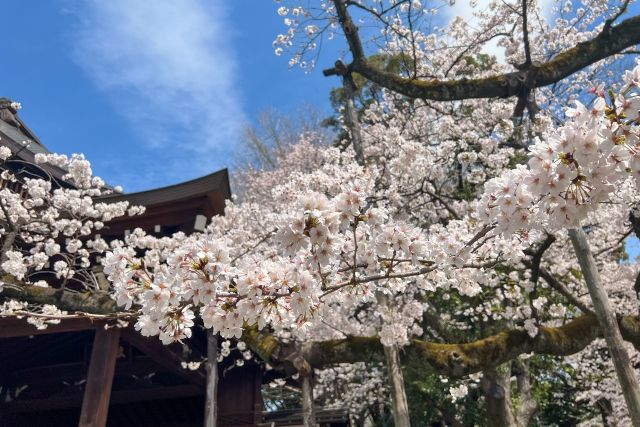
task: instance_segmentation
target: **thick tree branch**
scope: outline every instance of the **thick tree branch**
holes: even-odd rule
[[[590,65],[640,43],[640,15],[625,20],[616,26],[612,26],[592,39],[581,43],[557,55],[548,62],[538,65],[532,65],[526,70],[478,79],[443,80],[426,80],[406,78],[377,68],[367,60],[357,29],[343,0],[334,0],[338,17],[353,57],[353,62],[349,65],[349,69],[384,87],[409,97],[442,101],[447,101],[474,98],[486,98],[507,97],[521,94],[532,89],[553,84]]]
[[[107,293],[98,291],[86,292],[77,292],[49,287],[44,287],[22,284],[10,275],[4,275],[0,279],[5,283],[0,298],[8,298],[35,304],[51,304],[62,310],[73,312],[86,313],[96,315],[113,315],[113,317],[126,317],[126,312],[118,308],[117,304]]]
[[[457,344],[444,344],[415,339],[404,351],[421,358],[441,374],[453,377],[459,377],[497,366],[526,353],[566,356],[580,351],[601,334],[596,317],[591,314],[585,314],[560,327],[541,327],[538,336],[531,338],[525,330],[512,329],[471,343]],[[9,285],[2,292],[2,296],[40,304],[53,304],[64,310],[95,314],[120,316],[127,313],[119,311],[114,301],[107,296],[89,295],[33,286],[14,287]],[[339,363],[349,363],[359,361],[382,360],[384,349],[376,337],[349,337],[345,339],[315,343],[305,351],[305,357],[314,368]],[[289,364],[295,359],[298,351],[293,343],[283,344],[267,331],[258,331],[256,327],[246,327],[242,339],[265,361]],[[634,316],[626,316],[617,319],[623,338],[640,349],[640,320]]]
[[[442,374],[454,377],[459,377],[497,366],[526,353],[546,354],[564,356],[580,351],[601,334],[597,320],[592,314],[586,314],[560,327],[541,327],[538,335],[532,338],[524,330],[512,329],[471,343],[457,344],[442,344],[415,339],[404,351],[417,355]],[[118,316],[123,314],[108,296],[89,295],[33,286],[14,287],[6,284],[1,296],[42,304],[54,304],[61,309],[93,314]],[[306,358],[313,367],[320,367],[338,363],[347,363],[359,361],[382,360],[383,348],[376,337],[349,337],[345,339],[314,343],[306,352]],[[258,331],[256,327],[246,328],[242,338],[263,360],[285,364],[295,359],[297,352],[294,343],[284,344],[267,331]],[[634,316],[620,317],[618,323],[624,339],[632,343],[636,348],[640,348],[640,320]]]
[[[524,330],[512,329],[474,342],[462,344],[443,344],[414,339],[410,345],[404,348],[404,352],[420,358],[441,374],[453,377],[460,377],[498,366],[523,354],[529,353],[565,356],[579,352],[595,339],[601,336],[599,325],[595,315],[585,314],[559,327],[541,327],[538,334],[533,338]],[[381,360],[383,356],[383,347],[376,337],[349,337],[345,339],[314,343],[307,352],[306,359],[313,367],[318,368],[339,363],[350,363],[361,361]],[[269,332],[250,329],[245,332],[242,339],[264,360],[277,364],[292,360],[296,351],[292,344],[281,343]],[[619,325],[624,339],[632,343],[636,348],[640,348],[640,320],[634,316],[626,316],[619,319]]]
[[[514,329],[502,332],[493,336],[467,344],[437,344],[414,340],[411,347],[413,351],[417,351],[429,364],[442,373],[450,376],[457,377],[466,375],[483,370],[489,367],[495,367],[507,361],[512,360],[522,354],[530,353],[566,356],[579,352],[601,334],[598,322],[594,315],[588,314],[579,317],[560,327],[541,327],[538,334],[534,338],[530,337],[526,331]],[[624,338],[635,346],[640,348],[640,323],[637,317],[628,316],[620,319],[619,324]]]

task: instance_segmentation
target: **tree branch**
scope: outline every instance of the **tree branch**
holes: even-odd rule
[[[606,20],[603,28],[602,32],[605,33],[609,32],[613,23],[622,15],[626,12],[629,4],[630,0],[625,0],[623,4],[622,4],[617,12],[610,18]]]
[[[529,39],[528,24],[528,9],[527,0],[522,0],[522,23],[523,39],[525,54],[525,63],[521,66],[525,69],[529,68],[532,63],[530,45]]]
[[[530,353],[566,356],[579,352],[601,334],[597,318],[591,314],[585,314],[559,327],[540,327],[538,335],[532,337],[524,330],[510,329],[489,337],[469,343],[459,344],[444,344],[415,339],[404,350],[405,354],[411,354],[421,359],[441,374],[451,377],[460,377],[498,366],[523,354]],[[382,360],[384,348],[377,337],[348,337],[348,338],[314,343],[308,351],[306,360],[315,368],[341,363],[350,363],[361,361]],[[263,360],[278,364],[287,363],[294,351],[292,344],[281,343],[267,331],[259,331],[255,328],[246,330],[242,338]],[[619,325],[624,339],[632,343],[636,348],[640,348],[640,320],[634,316],[626,316],[619,319]]]
[[[358,73],[369,80],[388,89],[412,98],[446,101],[474,98],[492,98],[519,95],[528,90],[553,84],[590,65],[640,43],[640,16],[629,18],[601,33],[592,39],[581,43],[557,55],[549,61],[540,65],[532,65],[529,69],[485,78],[452,80],[426,80],[407,78],[378,69],[367,60],[357,29],[343,0],[333,0],[340,23],[353,57],[353,62],[349,65],[349,69]]]
[[[72,312],[85,313],[97,315],[112,315],[115,317],[123,317],[128,314],[124,311],[119,309],[115,301],[107,293],[98,291],[84,292],[77,292],[49,287],[43,287],[31,285],[26,285],[19,282],[9,275],[3,275],[0,279],[5,284],[0,295],[1,298],[8,298],[35,304],[49,304],[54,305],[59,309]]]
[[[584,313],[593,314],[593,310],[586,304],[581,301],[559,280],[552,274],[548,271],[541,268],[539,271],[540,275],[551,287],[557,291],[562,295],[573,305],[580,309]]]

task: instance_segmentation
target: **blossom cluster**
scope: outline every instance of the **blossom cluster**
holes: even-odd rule
[[[599,93],[589,109],[577,100],[576,107],[567,111],[568,120],[562,127],[550,129],[529,148],[530,157],[527,166],[521,165],[486,183],[485,190],[479,205],[479,215],[488,223],[497,224],[497,231],[511,233],[521,229],[538,228],[554,229],[575,227],[602,202],[609,201],[628,177],[640,178],[640,125],[638,118],[640,107],[640,65],[624,74],[624,84],[615,96],[611,91],[609,104],[603,92]]]
[[[0,234],[3,244],[0,263],[0,272],[12,276],[18,283],[10,284],[17,287],[28,285],[49,286],[53,283],[76,290],[99,289],[98,279],[91,268],[95,258],[109,248],[108,243],[98,235],[105,223],[117,217],[143,212],[144,208],[129,206],[128,202],[110,203],[96,201],[95,197],[113,192],[100,178],[93,176],[89,162],[80,155],[67,156],[37,153],[31,173],[14,173],[12,167],[12,152],[4,145],[0,149],[0,159],[2,186],[0,190]],[[62,182],[55,182],[40,166],[45,164],[63,171]],[[42,316],[42,307],[34,307],[37,313]],[[54,316],[52,310],[44,310]]]

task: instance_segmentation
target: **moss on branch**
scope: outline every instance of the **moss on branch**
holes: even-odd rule
[[[537,336],[531,337],[525,330],[511,329],[474,342],[458,344],[436,343],[415,339],[403,350],[407,354],[423,360],[441,374],[453,377],[460,377],[498,366],[523,354],[529,353],[565,356],[579,352],[596,338],[601,336],[597,319],[593,314],[585,314],[559,327],[541,327]],[[376,337],[349,337],[341,340],[333,340],[314,343],[306,354],[306,358],[312,367],[318,368],[339,363],[349,363],[364,361],[383,360],[383,347]],[[243,336],[248,345],[265,360],[275,363],[290,361],[295,350],[293,346],[279,343],[269,332],[255,330]],[[637,348],[640,347],[640,321],[637,317],[626,316],[619,319],[619,324],[623,337]]]
[[[486,338],[469,343],[461,344],[443,344],[414,340],[409,351],[415,351],[439,372],[454,377],[459,377],[497,366],[522,354],[529,353],[546,354],[564,356],[578,352],[600,335],[597,319],[593,315],[589,314],[577,318],[560,327],[541,327],[538,334],[532,338],[526,331],[514,329],[508,330]]]
[[[265,330],[258,330],[258,326],[254,325],[249,327],[245,325],[242,337],[242,339],[249,347],[255,353],[264,361],[272,361],[278,359],[281,351],[282,343],[279,342],[277,338]]]
[[[0,279],[6,284],[0,294],[0,297],[5,298],[13,299],[33,304],[51,304],[62,310],[73,312],[85,313],[99,315],[114,315],[123,313],[124,311],[118,308],[117,304],[106,292],[100,291],[94,291],[78,292],[50,287],[45,287],[29,285],[19,282],[13,276],[5,275]]]
[[[347,31],[346,27],[352,22],[346,6],[340,2],[334,2],[354,60],[348,67],[350,71],[358,73],[367,79],[383,87],[412,98],[427,99],[439,101],[448,101],[475,98],[493,98],[520,95],[528,90],[553,84],[576,72],[601,60],[621,52],[640,43],[640,16],[629,18],[614,27],[609,27],[590,40],[579,43],[572,48],[558,54],[550,60],[542,64],[533,64],[522,70],[484,78],[472,79],[444,80],[407,78],[378,68],[372,61],[368,61],[365,56],[357,30]]]
[[[512,329],[469,343],[453,344],[437,343],[415,339],[403,350],[407,353],[422,359],[443,375],[458,377],[495,367],[522,354],[530,353],[566,356],[580,351],[601,334],[596,317],[592,314],[585,314],[559,327],[541,327],[537,335],[531,338],[525,330]],[[302,350],[291,343],[282,343],[271,333],[254,327],[246,327],[242,338],[263,360],[275,363],[289,363],[303,351],[304,357],[314,368],[340,363],[351,363],[361,361],[375,361],[383,359],[383,347],[377,337],[349,337],[344,339],[319,342],[308,345]],[[36,304],[51,304],[65,311],[98,315],[113,315],[124,314],[109,295],[100,291],[82,293],[47,287],[39,287],[18,282],[11,275],[0,278],[6,284],[0,296]],[[640,350],[640,319],[633,316],[618,317],[618,322],[623,338]]]

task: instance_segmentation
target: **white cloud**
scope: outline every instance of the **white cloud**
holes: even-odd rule
[[[228,26],[223,3],[194,0],[92,0],[82,4],[77,14],[79,25],[74,34],[73,45],[74,59],[88,74],[93,82],[104,91],[145,142],[146,147],[134,147],[158,153],[171,149],[173,167],[185,167],[189,159],[207,154],[219,158],[230,153],[245,120],[235,79],[236,61],[231,47],[232,32]],[[191,160],[188,175],[212,171],[211,165],[201,165]]]

